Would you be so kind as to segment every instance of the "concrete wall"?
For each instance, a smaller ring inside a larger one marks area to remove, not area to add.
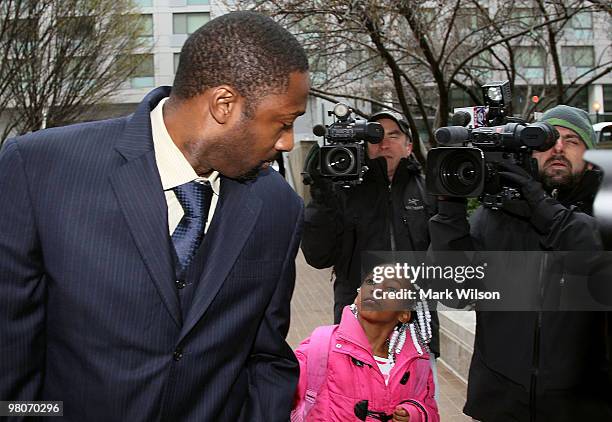
[[[439,311],[438,315],[440,322],[440,361],[465,382],[467,382],[470,363],[473,351],[475,327],[475,312],[471,311]]]

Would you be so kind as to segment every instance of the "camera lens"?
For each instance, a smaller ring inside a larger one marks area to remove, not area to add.
[[[472,162],[465,162],[460,164],[457,170],[457,177],[459,181],[463,184],[467,186],[471,185],[474,181],[476,177],[476,169]]]
[[[325,164],[330,174],[337,176],[347,175],[353,171],[356,161],[354,153],[346,147],[336,147],[328,152],[325,158]]]
[[[461,196],[469,194],[477,187],[480,182],[482,177],[481,166],[473,155],[464,153],[451,154],[442,161],[440,168],[440,179],[444,188],[455,195]]]

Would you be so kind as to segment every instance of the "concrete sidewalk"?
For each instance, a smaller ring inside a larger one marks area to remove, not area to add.
[[[319,270],[307,265],[300,250],[296,259],[296,286],[291,305],[292,317],[288,340],[289,344],[294,348],[298,345],[300,341],[310,335],[314,328],[321,325],[328,325],[333,323],[333,292],[330,280],[331,269]],[[465,400],[466,390],[466,384],[455,376],[443,365],[438,363],[439,382],[440,394],[439,407],[442,422],[467,422],[472,420],[463,414],[461,410]]]

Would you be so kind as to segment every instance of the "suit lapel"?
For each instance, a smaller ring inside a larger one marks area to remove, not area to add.
[[[195,294],[180,335],[180,341],[187,335],[198,321],[202,318],[230,272],[246,241],[249,237],[254,227],[261,209],[261,200],[250,192],[251,185],[237,182],[223,177],[221,183],[220,201],[215,211],[212,223],[205,237],[205,242],[209,242],[209,255],[207,259],[207,263],[197,287]]]
[[[169,89],[159,88],[148,95],[139,106],[134,115],[129,119],[123,136],[117,141],[116,149],[127,161],[110,176],[111,184],[132,236],[149,273],[168,311],[176,323],[180,327],[182,322],[178,297],[174,285],[174,274],[167,222],[167,205],[155,159],[151,133],[150,112],[161,99],[169,94]]]

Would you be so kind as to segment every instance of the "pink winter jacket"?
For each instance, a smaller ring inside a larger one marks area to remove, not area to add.
[[[419,355],[410,338],[409,334],[392,370],[387,385],[374,359],[369,342],[360,324],[347,306],[343,311],[341,322],[334,330],[331,337],[326,379],[318,393],[315,403],[307,418],[307,422],[346,422],[359,420],[354,413],[354,405],[363,400],[369,400],[368,410],[382,412],[392,415],[397,404],[405,408],[410,416],[410,422],[440,422],[437,405],[434,399],[434,384],[428,354]],[[304,398],[307,386],[307,370],[310,338],[306,338],[299,346],[295,352],[300,364],[300,377],[294,403],[294,409]]]

